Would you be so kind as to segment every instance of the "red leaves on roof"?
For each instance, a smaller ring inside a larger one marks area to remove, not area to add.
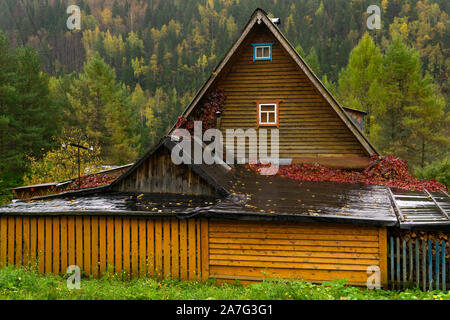
[[[98,173],[81,177],[81,187],[79,187],[79,183],[78,179],[76,179],[69,185],[68,190],[72,190],[79,189],[96,187],[105,185],[109,184],[115,180],[116,178],[122,174],[122,170],[118,172],[112,173],[103,173]]]
[[[284,177],[296,180],[307,181],[329,181],[343,183],[366,183],[386,186],[410,190],[421,190],[426,189],[430,191],[435,191],[446,190],[446,187],[433,179],[429,180],[420,180],[416,179],[409,173],[407,165],[405,161],[390,155],[388,156],[372,156],[369,166],[363,172],[329,168],[319,164],[301,164],[280,166],[277,174]],[[259,172],[263,165],[250,165],[251,168]]]

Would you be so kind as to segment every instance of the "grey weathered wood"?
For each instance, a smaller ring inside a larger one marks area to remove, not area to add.
[[[440,205],[429,191],[425,189],[425,191],[428,195],[438,208],[441,213],[449,220],[450,220],[450,218],[443,208]]]

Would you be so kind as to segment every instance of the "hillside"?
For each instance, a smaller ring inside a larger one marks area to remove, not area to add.
[[[149,0],[81,0],[77,2],[81,9],[81,30],[70,31],[66,28],[68,0],[0,0],[0,30],[6,35],[0,49],[0,70],[16,75],[3,79],[0,75],[0,87],[16,86],[15,94],[30,91],[30,87],[19,85],[24,81],[16,71],[7,68],[15,63],[23,67],[25,61],[34,61],[34,66],[23,70],[22,75],[43,72],[34,84],[40,91],[40,101],[29,114],[26,110],[35,98],[12,104],[13,98],[0,95],[0,128],[5,133],[0,141],[3,152],[0,157],[0,181],[7,185],[31,183],[44,172],[42,166],[52,167],[63,162],[67,177],[73,175],[73,164],[64,150],[59,150],[60,143],[78,139],[80,132],[86,133],[88,137],[85,142],[96,147],[99,162],[118,165],[131,162],[162,135],[173,123],[239,34],[252,12],[259,6],[272,16],[281,18],[281,30],[332,92],[346,105],[369,113],[366,133],[382,153],[400,156],[412,167],[421,170],[428,164],[448,166],[449,126],[448,106],[450,61],[449,52],[449,2],[445,0],[383,0],[377,4],[382,8],[380,30],[366,30],[367,8],[374,1],[362,0],[347,1],[299,0],[292,1],[270,0],[201,0]],[[399,77],[377,77],[386,73],[379,70],[394,70]],[[365,69],[371,62],[380,68],[375,72]],[[42,118],[46,113],[53,121],[42,125]],[[34,128],[30,133],[23,133],[24,127]],[[24,54],[23,46],[34,48]],[[33,138],[30,143],[23,143],[27,136]],[[405,87],[398,86],[407,79]],[[392,88],[398,88],[398,92],[392,93]]]

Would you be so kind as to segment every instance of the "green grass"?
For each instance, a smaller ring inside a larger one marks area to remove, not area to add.
[[[370,290],[346,285],[344,280],[329,282],[318,285],[301,281],[269,280],[245,286],[237,282],[232,284],[217,284],[213,279],[205,283],[181,281],[143,277],[131,280],[122,280],[119,275],[107,276],[100,279],[82,278],[80,289],[68,290],[66,283],[66,277],[54,275],[40,275],[32,268],[19,268],[7,267],[0,270],[0,299],[43,299],[88,300],[103,299],[107,300],[120,299],[126,300],[131,299],[165,299],[211,300],[220,299],[241,300],[252,299],[323,300],[365,300],[396,299],[407,300],[426,299],[437,300],[450,299],[450,293],[442,291],[424,292],[414,289],[403,291]]]

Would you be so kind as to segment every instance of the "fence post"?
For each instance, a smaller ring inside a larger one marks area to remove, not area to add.
[[[436,267],[435,265],[436,273],[436,289],[439,290],[440,281],[439,280],[440,273],[439,270],[440,262],[439,264],[440,258],[439,260],[440,247],[439,242],[440,241],[436,240],[435,244],[435,251]]]
[[[420,285],[420,272],[419,251],[419,242],[416,238],[415,244],[416,256],[416,284],[418,288]]]
[[[446,290],[446,271],[445,258],[445,254],[446,242],[444,241],[443,240],[441,245],[442,263],[442,289],[445,290]]]
[[[428,258],[429,276],[429,289],[431,292],[433,287],[432,280],[433,282],[432,271],[432,244],[431,240],[428,240]]]
[[[391,289],[394,289],[394,270],[394,239],[391,235],[390,240],[390,250],[391,274]]]

